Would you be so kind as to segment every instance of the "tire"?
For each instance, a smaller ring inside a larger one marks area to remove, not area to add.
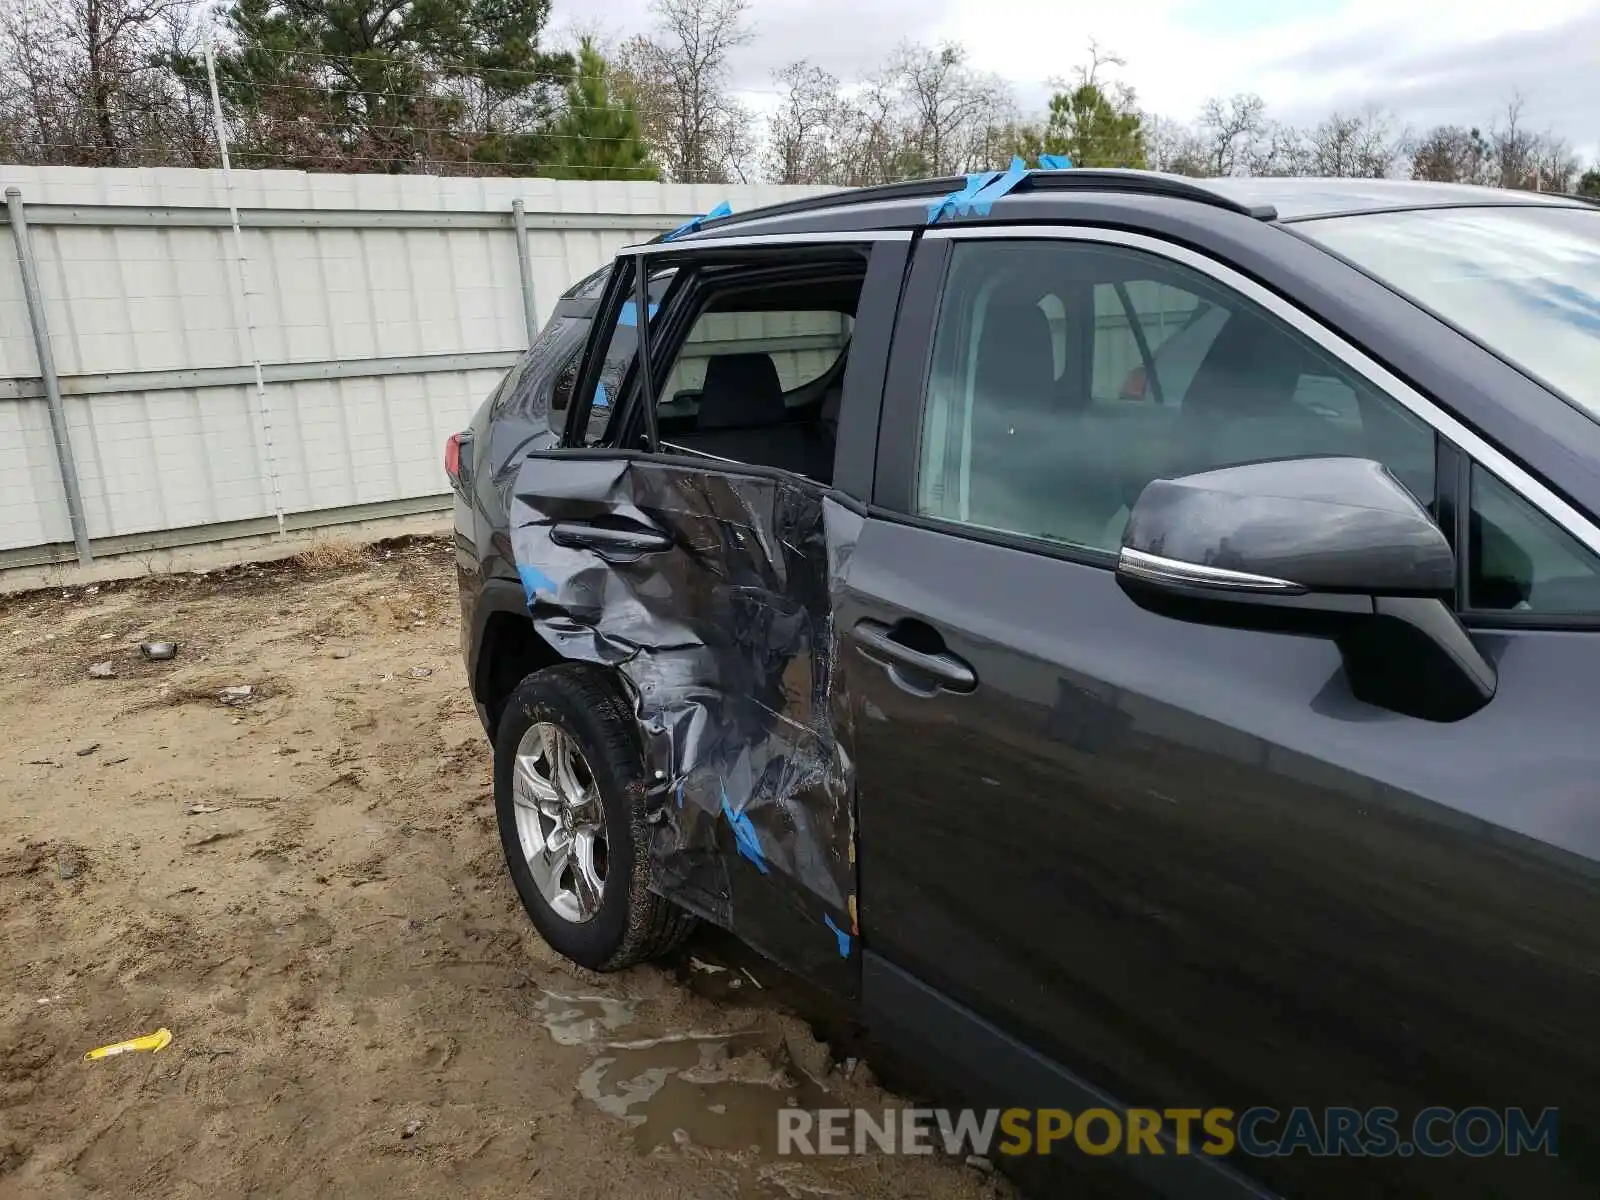
[[[614,971],[666,954],[685,939],[696,923],[691,915],[649,890],[648,831],[644,818],[645,775],[631,711],[601,670],[569,662],[528,675],[507,701],[495,738],[494,799],[502,848],[515,889],[539,933],[554,950],[581,966],[601,972]],[[583,805],[561,804],[560,797],[580,792],[588,798]],[[576,816],[548,817],[547,807]],[[593,879],[604,876],[594,903]],[[566,861],[568,865],[558,874],[549,865]],[[569,849],[565,858],[554,847],[559,843]]]

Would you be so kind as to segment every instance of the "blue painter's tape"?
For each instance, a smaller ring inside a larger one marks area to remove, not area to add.
[[[724,783],[722,790],[722,811],[729,821],[734,831],[736,846],[739,854],[752,862],[763,875],[768,873],[757,835],[747,813],[733,811]]]
[[[684,803],[685,780],[680,780],[676,789],[676,803],[678,808],[682,810]]]
[[[667,234],[663,240],[669,241],[685,234],[699,230],[705,222],[726,217],[732,215],[731,205],[724,200],[706,213],[696,217],[692,218]]]
[[[630,301],[625,303],[620,314],[618,322],[620,326],[634,327],[638,325],[637,310],[634,302]],[[648,310],[649,319],[653,319],[659,309],[659,304],[650,304]]]
[[[954,212],[964,216],[972,197],[997,178],[1000,173],[991,171],[967,175],[964,189],[949,194],[928,206],[928,224],[934,224],[947,212]]]
[[[605,409],[609,407],[608,395],[602,381],[597,385],[592,407],[596,409]]]
[[[1072,169],[1073,164],[1069,156],[1063,155],[1039,154],[1039,169],[1049,171]]]
[[[970,198],[969,203],[973,212],[980,216],[988,216],[994,202],[1008,193],[1027,176],[1027,170],[1024,160],[1020,157],[1014,157],[1007,171]]]
[[[533,605],[538,591],[543,590],[553,595],[558,591],[556,583],[536,566],[518,563],[518,569],[525,591],[528,604]]]
[[[828,914],[824,914],[824,922],[837,938],[839,956],[847,959],[850,955],[852,938],[850,934],[839,927]]]

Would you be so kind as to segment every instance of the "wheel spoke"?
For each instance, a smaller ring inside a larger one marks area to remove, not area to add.
[[[554,906],[559,895],[563,892],[562,879],[572,861],[572,839],[558,827],[548,838],[543,854],[546,872],[535,872],[536,878],[543,875],[539,880],[545,900]]]
[[[583,792],[573,807],[574,822],[577,827],[592,832],[603,831],[604,819],[598,789],[591,786],[587,791]]]
[[[555,790],[551,782],[541,776],[532,755],[519,754],[515,761],[513,795],[513,802],[525,808],[536,808],[547,816],[554,816],[560,811]]]
[[[571,862],[575,894],[579,909],[585,918],[593,916],[599,909],[603,884],[597,873],[595,858],[595,837],[591,832],[583,831],[576,834],[573,840]]]
[[[567,807],[576,809],[583,801],[584,789],[578,782],[573,762],[577,749],[565,735],[561,735],[557,750],[551,762],[551,779],[562,802]]]

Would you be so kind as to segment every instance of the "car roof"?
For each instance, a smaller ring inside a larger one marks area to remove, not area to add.
[[[1329,178],[1230,177],[1204,180],[1204,184],[1217,194],[1248,206],[1272,205],[1281,220],[1310,219],[1358,213],[1437,207],[1528,206],[1585,207],[1583,200],[1563,195],[1461,184],[1410,180]]]
[[[1448,207],[1535,206],[1590,207],[1582,197],[1408,180],[1252,177],[1194,178],[1147,171],[1075,168],[1066,170],[1029,172],[1000,202],[994,218],[1001,221],[1026,209],[1028,217],[1071,216],[1074,199],[1132,197],[1185,201],[1269,221],[1294,221],[1357,213]],[[968,186],[964,176],[918,180],[821,194],[707,221],[699,228],[662,236],[682,243],[709,244],[726,237],[832,231],[905,229],[925,225],[930,205]]]

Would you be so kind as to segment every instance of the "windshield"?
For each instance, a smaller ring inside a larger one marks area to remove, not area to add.
[[[1593,417],[1600,418],[1600,210],[1544,206],[1440,209],[1366,214],[1297,222],[1296,228],[1444,318],[1527,373],[1564,394]]]

